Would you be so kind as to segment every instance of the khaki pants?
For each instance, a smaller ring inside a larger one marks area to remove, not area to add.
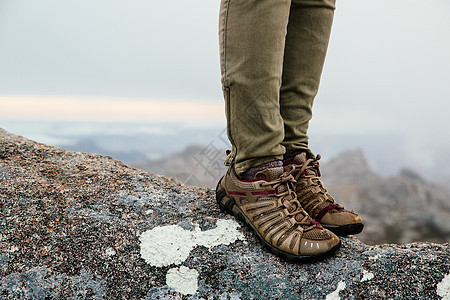
[[[335,7],[335,0],[222,0],[221,6],[219,32],[222,80],[226,105],[227,131],[232,147],[232,151],[225,164],[233,164],[238,175],[253,166],[275,160],[281,160],[284,154],[303,151],[312,154],[308,147],[307,128],[312,115],[312,107],[314,98],[317,93],[329,39]]]

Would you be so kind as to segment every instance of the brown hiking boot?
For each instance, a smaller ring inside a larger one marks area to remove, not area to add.
[[[306,213],[296,199],[294,188],[295,182],[291,172],[284,172],[283,167],[273,167],[257,172],[252,180],[240,180],[231,167],[226,174],[219,182],[216,189],[216,198],[219,205],[225,211],[246,222],[248,226],[252,228],[264,245],[277,255],[291,260],[303,262],[315,260],[331,255],[339,249],[340,242],[337,236],[328,230],[323,228]]]
[[[360,216],[352,211],[347,210],[342,206],[335,202],[334,198],[327,192],[319,178],[320,174],[319,165],[320,154],[315,158],[307,159],[306,153],[299,153],[290,160],[284,161],[285,170],[291,170],[294,177],[297,183],[295,189],[298,200],[306,211],[312,217],[324,227],[339,235],[343,235],[356,234],[362,231],[364,226]]]

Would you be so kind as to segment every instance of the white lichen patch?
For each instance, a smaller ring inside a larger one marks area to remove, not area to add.
[[[345,281],[340,280],[335,291],[331,293],[326,296],[326,300],[340,300],[339,292],[345,289],[346,285]]]
[[[444,299],[450,299],[450,274],[447,274],[440,283],[438,283],[436,291],[437,295],[441,296],[443,300]]]
[[[187,258],[194,245],[192,238],[191,233],[176,225],[171,225],[169,226],[157,227],[149,231],[144,232],[140,237],[141,245],[141,255],[144,260],[151,265],[160,267],[172,264],[180,264]]]
[[[201,231],[196,224],[192,231],[186,230],[177,225],[161,226],[145,232],[140,236],[141,246],[141,256],[148,263],[154,266],[160,267],[172,264],[180,264],[187,259],[191,250],[197,246],[204,246],[210,248],[222,244],[229,244],[239,239],[244,239],[243,234],[238,231],[239,224],[233,220],[217,220],[217,224],[216,228],[205,231]]]
[[[369,260],[378,260],[380,258],[380,254],[375,254],[377,255],[371,256],[370,255]]]
[[[116,252],[113,248],[109,247],[111,248],[107,248],[105,251],[105,254],[108,256],[113,256],[117,253]]]
[[[363,275],[361,279],[361,282],[367,281],[372,279],[374,278],[374,274],[365,270],[363,270]]]
[[[241,300],[242,298],[242,297],[241,293],[231,292],[233,293],[224,293],[220,295],[218,299],[221,300]]]
[[[169,287],[178,292],[185,295],[190,294],[195,294],[198,288],[198,273],[195,269],[190,269],[184,266],[180,266],[179,268],[175,268],[169,269],[166,275],[166,283]]]
[[[217,227],[211,230],[202,231],[197,227],[194,228],[194,233],[193,237],[195,241],[196,245],[201,245],[210,248],[223,244],[228,245],[239,239],[245,239],[242,233],[238,231],[239,224],[233,220],[226,220],[218,219],[217,222]]]
[[[17,246],[13,245],[9,248],[9,252],[13,253],[14,252],[18,251],[19,249]]]

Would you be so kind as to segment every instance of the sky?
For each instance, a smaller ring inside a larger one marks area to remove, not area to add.
[[[0,128],[2,119],[91,119],[98,116],[91,111],[98,111],[102,118],[114,119],[120,116],[124,119],[140,118],[144,120],[175,118],[215,120],[223,124],[225,117],[221,90],[217,32],[219,0],[169,0],[165,1],[81,0],[0,0]],[[405,138],[406,147],[413,149],[417,159],[423,159],[424,153],[437,149],[441,152],[450,151],[449,119],[450,103],[450,3],[446,0],[346,0],[337,2],[334,25],[319,94],[316,99],[311,127],[311,133],[399,134]],[[112,108],[101,110],[105,103],[110,103]]]
[[[209,0],[147,1],[100,0],[94,1],[80,0],[45,0],[41,1],[21,0],[0,0],[0,94],[76,95],[121,97],[130,98],[160,98],[169,99],[178,98],[190,100],[207,99],[218,99],[221,95],[220,83],[217,79],[219,75],[217,29],[218,2]]]

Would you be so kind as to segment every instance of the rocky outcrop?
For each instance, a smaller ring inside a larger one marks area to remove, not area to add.
[[[411,244],[368,246],[351,237],[342,239],[344,245],[335,256],[324,261],[306,265],[290,263],[270,254],[241,223],[219,211],[215,204],[213,190],[187,187],[173,180],[129,167],[111,158],[87,153],[70,152],[59,148],[36,143],[0,130],[0,298],[5,299],[275,299],[351,299],[374,298],[409,299],[433,299],[448,298],[450,294],[450,250],[448,244],[415,243]]]

